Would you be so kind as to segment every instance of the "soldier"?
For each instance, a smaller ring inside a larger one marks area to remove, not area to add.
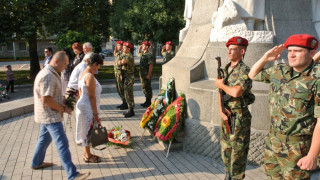
[[[154,62],[152,56],[152,55],[148,50],[151,44],[147,41],[143,41],[141,46],[140,46],[138,51],[138,55],[140,58],[140,70],[139,72],[142,89],[145,95],[146,99],[146,101],[142,104],[140,105],[143,107],[148,107],[151,105],[152,93],[151,82],[151,78]],[[142,53],[141,51],[142,49]]]
[[[118,65],[122,66],[121,67],[122,84],[123,86],[124,92],[124,96],[129,109],[128,111],[124,113],[124,117],[127,118],[135,115],[134,110],[134,98],[133,94],[134,76],[134,68],[135,70],[134,58],[131,52],[133,49],[133,45],[127,42],[123,42],[123,53],[121,58],[118,62]]]
[[[277,46],[266,52],[262,58],[254,64],[249,74],[250,78],[258,81],[262,81],[271,85],[269,92],[269,102],[271,123],[270,132],[266,140],[266,146],[264,156],[264,164],[266,173],[269,179],[310,179],[309,171],[315,169],[317,164],[317,159],[320,149],[320,119],[320,65],[313,62],[313,57],[318,46],[318,40],[313,36],[306,34],[297,34],[289,37],[284,44]],[[281,52],[288,48],[288,64],[277,64],[267,69],[263,69],[267,62],[272,62],[279,58]]]
[[[121,77],[122,79],[121,72],[121,67],[118,63],[119,60],[122,59],[122,54],[123,46],[122,48],[123,42],[122,40],[116,42],[116,46],[114,52],[115,61],[114,62],[114,70],[116,81],[116,85],[117,91],[122,101],[122,104],[116,107],[119,108],[122,110],[129,108],[125,100],[124,93],[123,84],[121,82]]]
[[[173,42],[169,41],[168,40],[162,48],[161,53],[163,56],[164,57],[163,62],[166,63],[172,59],[175,55],[175,53],[172,49],[173,45]]]
[[[249,42],[244,38],[240,37],[233,37],[227,41],[226,46],[228,49],[228,57],[230,61],[226,66],[224,70],[224,75],[225,79],[216,79],[216,86],[225,93],[224,98],[224,104],[226,115],[223,111],[220,104],[220,115],[224,121],[229,121],[232,126],[233,134],[228,134],[225,123],[222,123],[220,130],[220,135],[221,153],[222,159],[225,165],[225,169],[226,173],[225,180],[238,179],[243,179],[245,176],[245,172],[250,139],[251,114],[248,109],[248,105],[253,103],[255,98],[251,92],[252,82],[248,77],[250,69],[243,61],[244,56]],[[221,98],[219,93],[219,99]]]

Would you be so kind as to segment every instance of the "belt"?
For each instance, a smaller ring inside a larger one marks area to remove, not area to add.
[[[278,133],[277,134],[274,130],[270,130],[270,134],[273,134],[274,135],[279,139],[283,141],[311,141],[312,136],[311,135],[297,136],[290,136]]]

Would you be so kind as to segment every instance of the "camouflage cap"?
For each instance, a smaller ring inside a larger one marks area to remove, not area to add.
[[[289,37],[284,44],[284,45],[287,49],[290,46],[297,46],[306,48],[312,50],[316,50],[318,47],[319,43],[317,39],[313,36],[306,34],[296,34]]]
[[[248,40],[239,36],[236,36],[231,38],[227,41],[226,46],[227,47],[229,47],[231,45],[237,45],[244,46],[248,46]]]

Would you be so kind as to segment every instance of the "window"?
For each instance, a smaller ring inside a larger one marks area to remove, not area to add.
[[[27,50],[26,43],[24,42],[19,42],[19,45],[18,50],[21,51],[26,51]]]

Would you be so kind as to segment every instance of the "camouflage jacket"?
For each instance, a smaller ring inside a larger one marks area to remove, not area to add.
[[[238,86],[242,87],[243,92],[241,96],[236,98],[226,95],[224,99],[225,99],[225,105],[231,109],[237,109],[245,107],[253,103],[255,98],[251,91],[252,85],[252,81],[248,76],[250,69],[243,61],[240,61],[232,70],[229,74],[228,69],[231,64],[232,63],[227,64],[224,70],[224,77],[225,77],[224,81],[226,85],[231,86]]]
[[[165,63],[171,60],[175,55],[174,51],[171,50],[170,52],[164,51],[166,52],[162,52],[164,53],[162,54],[164,58],[163,61]]]
[[[152,54],[149,52],[145,52],[147,53],[142,52],[141,54],[140,61],[140,72],[146,72],[147,75],[149,71],[149,64],[154,64],[153,57],[152,59]]]
[[[120,70],[121,68],[119,64],[118,66],[118,62],[121,58],[122,60],[122,51],[118,51],[116,54],[115,58],[114,67],[115,70]]]
[[[121,70],[123,70],[126,72],[124,73],[130,74],[134,74],[135,65],[134,60],[134,58],[132,54],[131,53],[125,54],[123,53],[121,58],[128,61],[127,62],[127,63],[123,65],[122,64]]]
[[[271,122],[271,128],[277,133],[293,136],[312,135],[316,122],[316,118],[320,118],[320,79],[319,81],[320,73],[320,64],[312,64],[302,72],[294,74],[293,68],[292,68],[285,64],[279,64],[267,69],[263,70],[255,76],[255,80],[265,82],[271,84],[269,91],[269,103]]]

